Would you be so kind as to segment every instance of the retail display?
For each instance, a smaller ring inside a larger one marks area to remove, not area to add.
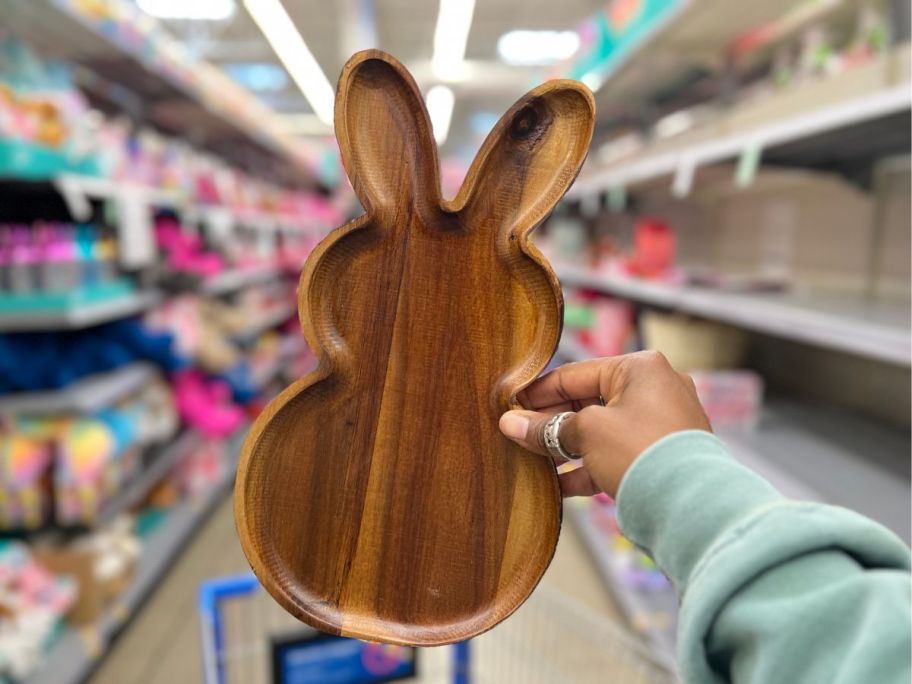
[[[528,93],[499,121],[480,150],[455,201],[441,202],[436,150],[424,104],[411,77],[395,59],[377,50],[357,53],[344,67],[337,93],[337,135],[348,175],[367,213],[323,241],[306,264],[298,299],[305,335],[320,357],[320,368],[287,389],[255,422],[245,444],[237,479],[235,505],[240,538],[251,565],[266,588],[287,610],[321,630],[383,642],[429,645],[453,642],[478,634],[508,616],[534,589],[554,553],[560,522],[560,496],[552,463],[525,455],[498,432],[497,418],[547,363],[559,339],[561,307],[557,281],[527,236],[567,190],[584,158],[593,127],[594,106],[588,89],[572,81],[552,81]]]
[[[208,509],[224,496],[234,472],[240,433],[287,378],[305,373],[313,358],[296,331],[290,336],[280,332],[295,315],[293,278],[328,227],[345,219],[350,195],[280,187],[179,139],[109,112],[102,116],[75,85],[75,68],[43,57],[31,46],[3,32],[0,36],[0,328],[9,333],[0,337],[0,532],[22,536],[24,544],[3,546],[0,562],[16,565],[3,579],[4,616],[0,620],[0,679],[26,682],[48,659],[63,658],[62,676],[74,682],[91,656],[84,645],[111,638],[168,566],[168,559],[188,540]]]
[[[900,0],[770,0],[604,0],[590,5],[510,0],[348,3],[338,12],[286,0],[9,0],[0,3],[0,683],[21,684],[199,680],[209,684],[253,684],[297,676],[328,682],[406,676],[490,682],[674,682],[680,597],[652,560],[620,533],[615,503],[605,495],[561,499],[554,466],[502,437],[497,420],[536,375],[567,363],[655,348],[691,379],[714,432],[737,460],[792,500],[826,502],[860,512],[909,541],[910,297],[910,131],[912,66],[907,3]]]

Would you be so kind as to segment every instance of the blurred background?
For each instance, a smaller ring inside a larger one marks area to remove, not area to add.
[[[403,677],[428,682],[671,682],[677,600],[666,579],[618,533],[611,500],[568,501],[558,553],[539,591],[513,618],[467,645],[418,651],[321,638],[281,613],[251,580],[234,533],[230,494],[240,443],[251,421],[277,391],[315,366],[299,333],[294,287],[307,254],[328,231],[361,212],[340,164],[331,126],[335,81],[345,60],[359,48],[382,47],[408,66],[425,95],[441,155],[443,192],[452,197],[481,142],[503,112],[526,90],[551,77],[580,79],[594,91],[599,115],[589,158],[570,193],[533,237],[560,276],[566,296],[564,332],[554,363],[654,347],[693,377],[714,427],[740,459],[791,497],[835,503],[861,511],[910,540],[910,6],[906,0],[609,0],[0,0],[0,682],[371,682]]]

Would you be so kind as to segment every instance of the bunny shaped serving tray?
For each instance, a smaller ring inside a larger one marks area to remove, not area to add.
[[[554,353],[561,332],[562,300],[558,279],[528,237],[571,185],[585,157],[593,129],[594,105],[590,91],[574,81],[550,81],[526,94],[500,120],[481,147],[456,198],[442,201],[436,145],[420,92],[405,68],[388,54],[373,50],[357,53],[343,68],[336,94],[335,127],[344,166],[366,213],[332,232],[310,255],[301,277],[298,298],[303,334],[320,359],[318,368],[283,391],[257,419],[244,445],[235,488],[235,514],[241,544],[254,571],[270,594],[293,615],[323,632],[394,644],[437,645],[471,638],[509,616],[533,591],[553,557],[561,522],[561,499],[555,470],[549,458],[531,454],[500,435],[497,419],[515,403],[516,393],[538,376]]]

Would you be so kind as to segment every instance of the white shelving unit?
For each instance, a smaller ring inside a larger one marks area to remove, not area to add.
[[[107,521],[141,503],[151,489],[165,477],[183,457],[201,444],[202,440],[201,435],[193,431],[185,431],[177,436],[154,460],[149,466],[130,482],[112,499],[102,509],[99,517],[101,521]]]
[[[623,575],[623,569],[608,545],[604,536],[591,521],[585,502],[568,498],[564,504],[566,514],[579,532],[597,570],[606,584],[628,623],[646,639],[655,657],[674,669],[676,640],[675,635],[676,625],[673,617],[677,615],[678,599],[672,587],[656,591],[636,590],[626,584]],[[656,615],[671,615],[672,619],[665,629],[656,625]]]
[[[766,402],[758,428],[752,432],[721,432],[720,436],[729,444],[736,458],[766,478],[786,496],[801,500],[820,501],[853,509],[887,526],[908,543],[912,537],[909,514],[912,492],[910,477],[908,433],[886,427],[851,412],[805,402],[773,398]]]
[[[912,362],[912,334],[910,330],[910,310],[907,306],[868,299],[857,295],[825,295],[807,292],[781,293],[731,293],[705,288],[667,284],[608,274],[600,274],[584,268],[559,264],[555,270],[564,286],[588,288],[627,299],[687,313],[788,339],[855,354],[908,367]]]
[[[199,204],[193,201],[182,192],[177,190],[144,185],[123,181],[70,174],[63,174],[54,179],[53,184],[64,199],[70,212],[82,221],[90,216],[90,200],[117,200],[134,201],[150,207],[167,207],[180,211],[187,221],[197,221],[222,220],[225,215],[231,224],[251,226],[267,230],[305,231],[312,228],[298,217],[289,214],[242,210],[224,206]]]
[[[9,415],[38,416],[74,413],[92,413],[108,406],[138,390],[158,372],[155,366],[144,362],[134,362],[116,369],[83,378],[61,389],[4,395],[0,395],[0,414]]]
[[[720,435],[729,445],[736,458],[767,479],[786,496],[800,500],[822,501],[851,508],[884,524],[908,542],[912,537],[908,512],[911,501],[908,434],[881,425],[851,412],[808,403],[774,398],[766,402],[756,431],[720,431]],[[566,360],[577,361],[592,357],[584,348],[569,338],[561,340],[557,354]]]
[[[227,271],[211,279],[204,281],[201,286],[200,291],[205,294],[216,295],[223,295],[246,287],[271,281],[280,277],[281,273],[277,269],[269,267],[250,270],[237,270]]]
[[[235,337],[240,340],[250,340],[257,337],[266,331],[279,325],[295,315],[297,308],[296,303],[290,303],[288,304],[280,304],[274,305],[254,319],[246,328],[238,333]]]
[[[873,122],[891,115],[908,111],[912,108],[912,93],[907,83],[862,97],[849,100],[790,117],[750,130],[728,134],[700,136],[706,138],[698,142],[677,146],[667,151],[646,149],[628,161],[622,161],[603,168],[597,168],[593,160],[567,193],[567,198],[578,198],[676,173],[691,173],[700,166],[736,159],[747,150],[754,149],[766,150],[866,122]]]
[[[25,684],[78,684],[86,679],[104,653],[107,646],[134,615],[170,568],[175,559],[210,513],[229,494],[233,481],[241,441],[246,431],[245,426],[231,442],[232,458],[226,469],[226,476],[211,490],[184,500],[171,509],[165,522],[144,544],[141,556],[132,583],[96,623],[82,628],[67,628],[39,667],[27,680]]]
[[[95,302],[78,304],[64,309],[22,311],[0,313],[0,333],[57,330],[72,330],[85,328],[141,313],[159,303],[163,298],[162,293],[156,290],[135,292]]]
[[[150,122],[173,129],[173,109],[162,105],[163,100],[177,108],[187,125],[193,124],[204,142],[223,140],[229,134],[241,159],[243,151],[255,151],[273,160],[274,164],[302,178],[311,178],[307,147],[283,130],[280,117],[213,65],[195,58],[155,20],[145,15],[128,0],[106,0],[105,5],[123,21],[132,21],[134,31],[121,35],[103,21],[95,21],[91,10],[78,9],[85,4],[69,0],[8,0],[4,26],[35,45],[41,45],[48,55],[77,63],[90,71],[100,72],[108,80],[128,86],[134,97],[158,101],[158,107],[148,107]],[[111,94],[88,79],[86,89],[110,99]],[[115,103],[122,107],[122,100],[115,98]]]

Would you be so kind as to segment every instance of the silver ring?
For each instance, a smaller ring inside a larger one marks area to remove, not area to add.
[[[560,442],[559,433],[561,425],[571,416],[575,414],[572,412],[563,412],[555,415],[549,419],[545,425],[543,432],[543,441],[545,446],[553,458],[560,458],[566,461],[580,459],[581,455],[571,453],[564,449]]]

